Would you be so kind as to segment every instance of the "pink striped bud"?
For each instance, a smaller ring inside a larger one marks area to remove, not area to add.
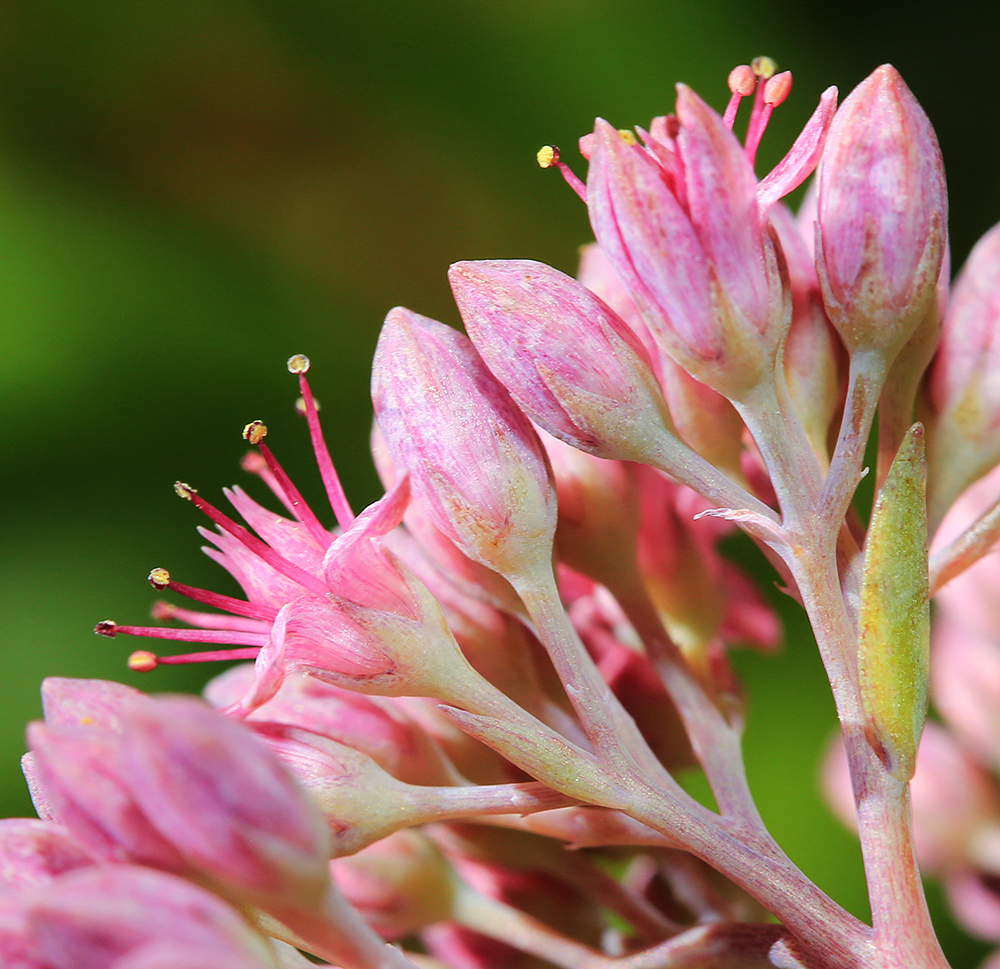
[[[556,516],[555,497],[544,452],[533,428],[480,358],[468,339],[453,329],[398,307],[389,313],[376,352],[373,374],[373,393],[376,415],[394,465],[410,472],[414,499],[424,507],[435,526],[452,539],[467,556],[507,576],[524,574],[550,559]]]
[[[214,895],[186,881],[167,874],[131,865],[96,866],[62,875],[43,891],[24,899],[25,948],[37,961],[23,964],[36,969],[274,969],[276,964],[270,946],[239,914]]]
[[[123,704],[118,713],[120,730],[95,722],[64,726],[35,723],[29,727],[29,741],[36,758],[42,787],[59,820],[89,849],[104,859],[133,861],[208,880],[224,894],[259,907],[320,904],[328,883],[323,862],[328,853],[326,832],[318,813],[276,758],[248,729],[190,698],[151,699],[142,695]]]
[[[933,301],[947,238],[947,201],[943,164],[937,140],[924,112],[895,69],[886,64],[875,71],[852,92],[836,113],[819,167],[817,267],[827,311],[850,353],[876,353],[890,363],[924,318]]]
[[[667,172],[644,148],[627,142],[607,122],[597,122],[588,182],[589,209],[596,238],[618,276],[631,291],[655,340],[690,374],[726,396],[739,398],[772,373],[775,356],[789,322],[778,258],[758,203],[756,180],[748,156],[720,117],[685,86],[679,86],[677,108],[679,131],[673,150],[680,162]]]
[[[740,479],[739,463],[742,446],[743,422],[727,399],[693,377],[673,360],[654,339],[644,321],[631,295],[614,274],[607,258],[595,243],[582,249],[578,278],[586,287],[603,300],[621,317],[647,350],[666,402],[671,422],[681,439],[712,464],[736,480]]]
[[[1000,382],[996,379],[1000,368],[1000,224],[985,234],[972,251],[953,288],[946,312],[939,350],[931,366],[930,397],[936,416],[929,423],[929,490],[941,512],[969,484],[1000,462]]]
[[[93,864],[93,856],[78,843],[64,826],[37,819],[7,818],[0,821],[0,896],[10,895],[38,885],[45,885],[65,872]]]
[[[670,420],[649,359],[639,340],[615,312],[579,282],[543,264],[526,260],[455,263],[448,276],[468,333],[489,369],[504,385],[522,410],[553,436],[600,457],[639,461],[647,459]]]

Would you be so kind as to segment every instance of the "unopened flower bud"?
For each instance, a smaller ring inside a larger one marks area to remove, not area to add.
[[[175,876],[132,865],[101,865],[68,873],[55,880],[45,891],[25,900],[24,912],[28,949],[42,969],[221,969],[275,969],[271,947],[237,912],[206,890]]]
[[[64,826],[41,820],[24,818],[7,818],[0,821],[0,896],[17,893],[37,885],[45,885],[64,872],[94,864],[94,859],[72,836]]]
[[[655,439],[669,424],[669,417],[644,347],[617,314],[579,282],[543,264],[523,259],[458,263],[449,272],[452,289],[469,335],[488,367],[527,414],[553,436],[600,457],[643,461],[655,448]]]
[[[86,847],[108,860],[130,860],[208,880],[230,897],[258,906],[319,904],[328,884],[321,860],[327,855],[326,832],[316,811],[274,756],[242,725],[189,698],[150,699],[141,695],[123,702],[117,712],[120,730],[92,722],[69,726],[34,724],[29,729],[29,740],[37,760],[42,786],[58,817]]]
[[[555,499],[544,453],[533,428],[477,354],[470,341],[455,330],[403,309],[394,309],[387,317],[376,353],[373,375],[373,397],[376,414],[394,465],[410,472],[415,500],[421,503],[435,524],[471,558],[507,576],[533,570],[550,556],[556,516]]]
[[[828,313],[851,354],[877,353],[887,366],[920,324],[935,296],[935,289],[947,240],[947,204],[943,164],[937,140],[925,113],[894,68],[884,64],[863,81],[840,106],[832,125],[820,165],[817,243],[817,269]]]
[[[427,837],[418,831],[399,831],[353,856],[335,860],[330,866],[334,882],[348,900],[361,912],[380,935],[390,940],[404,937],[432,924],[449,920],[452,914],[456,884],[450,865]]]
[[[964,488],[1000,462],[1000,383],[996,378],[1000,365],[1000,225],[996,225],[980,240],[968,258],[954,286],[948,303],[938,352],[931,366],[930,396],[935,415],[929,422],[928,454],[931,498],[936,515],[941,515]]]

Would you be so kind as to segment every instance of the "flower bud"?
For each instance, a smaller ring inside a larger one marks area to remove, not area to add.
[[[532,571],[549,560],[557,513],[546,458],[533,428],[463,335],[441,324],[397,307],[388,315],[376,352],[373,373],[373,393],[376,415],[394,465],[410,472],[415,500],[425,508],[435,526],[451,538],[466,555],[508,577]]]
[[[37,759],[42,785],[58,817],[85,846],[108,860],[131,860],[209,881],[227,896],[258,906],[319,904],[328,884],[323,862],[328,853],[326,832],[318,813],[275,757],[242,725],[189,698],[151,699],[140,695],[120,708],[120,732],[91,723],[74,727],[33,724],[28,739]]]
[[[526,414],[556,438],[600,457],[641,461],[655,449],[655,439],[669,424],[669,417],[644,347],[617,314],[579,282],[543,264],[525,260],[462,262],[452,266],[448,278],[470,337],[486,364]]]
[[[25,900],[25,920],[29,949],[44,969],[258,969],[272,969],[275,965],[268,943],[248,926],[239,914],[214,895],[178,877],[133,865],[93,866],[65,874],[41,892]]]
[[[827,312],[851,354],[876,352],[888,365],[924,318],[932,302],[947,239],[947,203],[943,164],[936,137],[924,112],[893,66],[883,65],[862,82],[841,105],[833,121],[819,168],[819,197],[816,259]]]
[[[455,883],[451,868],[438,850],[425,835],[416,831],[399,831],[351,857],[336,859],[330,866],[335,884],[380,935],[390,940],[404,937],[435,923],[449,920],[454,905]]]
[[[996,225],[979,241],[968,258],[954,286],[948,303],[938,352],[931,366],[930,399],[935,415],[929,422],[929,448],[930,488],[935,511],[942,513],[964,488],[996,465],[1000,459],[1000,385],[996,378],[1000,365],[1000,225]]]
[[[582,249],[578,279],[589,289],[608,304],[622,319],[647,350],[666,402],[672,425],[682,440],[713,465],[735,480],[740,480],[739,463],[742,446],[743,422],[728,400],[692,376],[669,356],[651,335],[631,295],[614,274],[607,258],[595,243]]]
[[[730,398],[742,396],[769,374],[788,323],[781,276],[773,245],[759,212],[754,174],[741,146],[719,116],[686,87],[680,86],[677,107],[680,130],[675,148],[683,163],[666,173],[647,151],[624,140],[607,122],[597,122],[588,181],[589,210],[596,238],[616,274],[630,290],[654,339],[675,361],[696,378]]]
[[[36,819],[18,818],[0,819],[0,896],[17,893],[34,886],[47,884],[62,873],[93,864],[95,859],[75,840],[64,826]]]

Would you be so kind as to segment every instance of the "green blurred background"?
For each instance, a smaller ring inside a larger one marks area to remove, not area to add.
[[[188,583],[233,591],[218,569],[197,552],[197,513],[170,490],[178,477],[212,495],[240,478],[241,427],[252,418],[267,420],[271,444],[309,498],[321,494],[284,361],[293,352],[308,352],[332,450],[357,508],[378,494],[366,450],[370,359],[381,320],[395,303],[456,323],[444,272],[454,259],[529,256],[573,272],[578,246],[590,237],[584,208],[557,175],[538,170],[533,153],[544,143],[560,144],[579,173],[585,167],[571,149],[598,114],[627,127],[670,109],[673,82],[684,79],[721,109],[728,69],[764,52],[795,73],[794,94],[777,113],[762,150],[762,165],[776,160],[830,82],[846,92],[882,61],[899,67],[938,128],[952,187],[952,236],[956,265],[1000,212],[1000,162],[995,121],[997,5],[878,5],[867,2],[738,4],[729,0],[370,0],[3,0],[0,13],[0,414],[4,435],[0,577],[0,807],[5,815],[31,811],[17,767],[24,721],[38,715],[37,686],[44,675],[116,677],[155,690],[197,689],[207,670],[162,670],[141,679],[123,668],[134,641],[97,639],[90,631],[98,619],[143,623],[156,596],[144,580],[149,568],[163,566]],[[846,906],[866,915],[858,847],[825,812],[815,792],[816,758],[833,724],[832,708],[804,623],[787,609],[788,645],[779,659],[740,658],[751,695],[747,759],[764,814],[793,859]],[[944,929],[956,966],[974,965],[984,950]]]

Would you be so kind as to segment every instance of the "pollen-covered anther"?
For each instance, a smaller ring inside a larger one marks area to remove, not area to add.
[[[754,58],[750,65],[753,72],[756,76],[766,79],[773,77],[777,71],[777,64],[773,59],[767,56],[759,56]]]
[[[197,490],[188,484],[177,480],[174,484],[175,493],[180,497],[186,500],[192,500],[193,495],[198,494]]]
[[[728,85],[732,94],[744,97],[753,94],[757,83],[757,76],[752,68],[748,65],[739,65],[730,72],[728,79]]]
[[[111,620],[106,620],[98,623],[94,628],[94,633],[110,638],[115,638],[118,627],[116,622]]]
[[[303,374],[309,371],[311,363],[308,357],[303,354],[296,354],[287,359],[287,367],[290,373],[297,374]]]
[[[554,166],[560,161],[560,151],[558,147],[546,145],[538,150],[536,157],[538,163],[541,168],[546,169]]]
[[[159,659],[154,653],[143,650],[132,652],[127,661],[128,668],[137,672],[149,672],[156,668],[159,664]]]
[[[790,94],[792,87],[792,75],[790,71],[785,71],[768,78],[764,85],[763,102],[777,108]]]
[[[170,582],[170,574],[168,570],[161,568],[155,568],[148,574],[147,579],[153,587],[159,590],[167,588]]]
[[[587,201],[586,187],[580,179],[561,159],[560,149],[554,146],[549,145],[541,147],[535,157],[540,167],[544,169],[557,168],[566,182],[586,205]]]
[[[242,434],[243,438],[253,445],[259,444],[267,434],[267,428],[262,421],[256,420],[247,424],[244,428]]]
[[[634,132],[628,129],[618,129],[618,134],[621,136],[622,140],[631,145],[636,145],[638,142]]]

